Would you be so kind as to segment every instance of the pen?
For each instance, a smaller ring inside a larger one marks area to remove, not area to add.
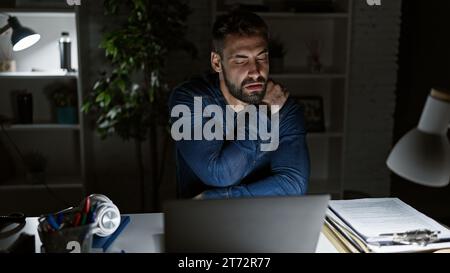
[[[370,237],[366,239],[366,243],[371,245],[382,246],[386,245],[390,245],[394,244],[394,236],[377,236],[373,237]]]
[[[90,210],[90,199],[91,198],[87,197],[85,203],[85,207],[84,205],[83,212],[86,214],[88,214]]]
[[[413,230],[405,232],[393,233],[388,233],[380,234],[377,236],[367,238],[366,241],[369,244],[381,246],[384,245],[392,245],[396,244],[407,245],[416,244],[420,245],[425,246],[430,243],[433,243],[439,241],[438,235],[441,231],[431,231],[427,229],[419,229],[417,230]]]
[[[86,221],[88,217],[86,216],[89,216],[85,213],[83,213],[82,216],[81,225],[85,225],[86,223]]]
[[[57,221],[58,225],[61,225],[63,223],[64,217],[63,213],[59,212],[57,215]]]
[[[76,213],[75,214],[73,222],[73,226],[76,226],[74,227],[78,226],[81,218],[81,214],[78,212]]]
[[[59,226],[59,225],[56,221],[52,214],[49,214],[47,218],[47,221],[50,226],[55,230],[58,230]]]

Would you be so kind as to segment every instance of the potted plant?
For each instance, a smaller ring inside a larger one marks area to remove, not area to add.
[[[269,41],[269,54],[270,68],[271,72],[275,73],[279,73],[283,72],[284,68],[284,58],[287,52],[283,43],[278,37],[274,37],[276,38],[271,38]]]
[[[23,158],[26,170],[26,175],[28,180],[31,181],[31,184],[41,184],[45,183],[45,173],[47,165],[47,160],[45,156],[40,152],[36,150],[23,154]]]
[[[167,100],[170,89],[168,85],[168,79],[164,72],[167,60],[170,52],[183,50],[195,56],[196,50],[194,45],[188,41],[185,37],[187,27],[186,23],[190,10],[185,0],[155,0],[151,1],[143,0],[126,1],[120,0],[104,0],[105,15],[116,19],[123,15],[127,19],[113,26],[109,25],[103,35],[101,45],[110,63],[111,68],[110,72],[101,73],[91,92],[85,98],[82,111],[90,114],[95,118],[97,130],[101,137],[105,138],[112,135],[117,135],[125,140],[134,140],[136,150],[136,160],[140,184],[141,202],[143,212],[147,209],[146,199],[150,197],[152,201],[152,208],[157,209],[159,187],[165,165],[164,158],[169,137],[167,127]],[[144,166],[142,148],[142,142],[149,140],[149,156],[150,174],[148,179],[144,179]],[[158,144],[161,137],[163,141],[162,157],[158,152]]]
[[[57,82],[46,87],[48,95],[54,107],[56,113],[56,117],[57,123],[62,124],[77,124],[77,115],[78,113],[76,105],[77,100],[76,97],[76,91],[73,86],[67,83],[63,82]]]

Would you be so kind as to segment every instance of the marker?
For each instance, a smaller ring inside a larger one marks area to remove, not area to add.
[[[75,214],[73,222],[73,226],[78,226],[80,222],[81,216],[82,215],[78,212],[76,213]]]

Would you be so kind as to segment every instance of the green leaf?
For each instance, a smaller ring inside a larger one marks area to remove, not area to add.
[[[97,95],[95,102],[99,103],[102,102],[103,102],[105,95],[104,91],[103,93],[102,91],[101,93]]]
[[[88,101],[89,102],[85,102],[81,108],[81,111],[84,113],[88,113],[90,111],[92,104]]]

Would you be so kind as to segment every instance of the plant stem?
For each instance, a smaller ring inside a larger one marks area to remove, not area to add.
[[[141,208],[142,212],[145,212],[146,206],[146,190],[144,176],[144,169],[142,151],[142,143],[139,139],[135,138],[134,140],[135,142],[136,154],[136,158],[138,167],[139,181],[141,196]]]
[[[157,146],[158,138],[156,127],[156,124],[155,124],[149,128],[149,150],[150,154],[149,158],[150,170],[151,181],[152,199],[152,209],[157,212],[159,205],[159,184],[158,163],[159,155]],[[161,163],[164,164],[164,162]]]

